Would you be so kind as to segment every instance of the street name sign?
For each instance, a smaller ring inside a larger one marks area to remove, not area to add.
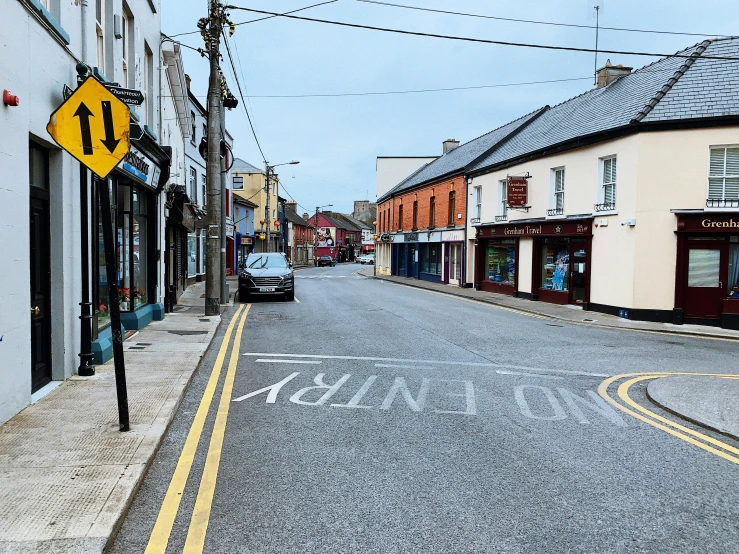
[[[122,102],[91,75],[51,114],[47,130],[56,143],[101,178],[105,178],[113,170],[129,151],[130,145],[130,111],[127,105]]]
[[[134,89],[130,89],[110,84],[104,84],[104,86],[120,100],[129,105],[139,106],[143,104],[144,100],[144,96],[142,92]]]

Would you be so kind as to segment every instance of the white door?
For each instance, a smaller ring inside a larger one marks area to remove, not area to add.
[[[461,244],[456,243],[452,243],[448,245],[450,250],[449,255],[449,284],[455,285],[459,285],[461,280]]]

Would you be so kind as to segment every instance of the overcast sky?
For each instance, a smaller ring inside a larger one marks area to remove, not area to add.
[[[301,164],[278,169],[284,189],[302,205],[313,210],[316,205],[334,204],[334,210],[351,213],[353,199],[375,199],[375,162],[377,156],[441,155],[442,141],[450,137],[466,142],[543,105],[553,105],[591,88],[595,55],[461,42],[356,29],[282,18],[274,18],[237,27],[232,43],[238,75],[246,96],[371,92],[490,85],[577,78],[585,79],[569,82],[417,94],[328,98],[246,98],[265,155],[271,165],[297,159]],[[349,0],[339,0],[295,15],[400,29],[495,40],[594,48],[595,31],[588,29],[511,22],[428,13]],[[684,0],[605,0],[600,22],[602,26],[714,34],[737,34],[739,19],[735,0],[713,0],[701,3]],[[387,0],[394,3],[493,16],[594,26],[592,1],[520,0],[512,3],[487,0]],[[701,41],[702,37],[600,30],[600,49],[671,53]],[[194,30],[198,18],[206,16],[207,0],[162,0],[162,32],[172,34]],[[235,139],[236,155],[261,168],[263,163],[241,106],[227,114],[227,127]],[[193,92],[205,103],[209,62],[193,51],[183,48],[186,72],[192,77]],[[313,4],[321,0],[229,0],[235,5],[261,10],[285,12]],[[658,58],[600,53],[598,61],[641,67]],[[231,18],[238,23],[262,16],[232,9]],[[194,47],[204,44],[197,34],[177,39]],[[230,68],[226,72],[231,90],[239,96]]]

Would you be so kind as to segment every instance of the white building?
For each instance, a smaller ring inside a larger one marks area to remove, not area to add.
[[[432,162],[438,158],[438,156],[378,156],[376,160],[376,198],[381,197],[411,174],[423,166]]]
[[[127,328],[138,328],[154,318],[163,317],[156,250],[161,249],[159,177],[167,175],[169,158],[157,142],[159,131],[160,17],[158,0],[91,0],[85,4],[58,0],[21,0],[4,3],[0,27],[3,47],[0,62],[1,87],[19,98],[19,106],[0,104],[0,127],[4,130],[0,153],[0,173],[5,177],[0,192],[0,242],[3,246],[0,308],[0,423],[7,420],[32,401],[32,394],[43,395],[57,382],[74,374],[80,362],[80,307],[82,283],[81,220],[80,191],[85,189],[90,208],[88,250],[92,305],[96,312],[93,319],[93,351],[98,362],[110,355],[110,331],[107,322],[107,288],[100,262],[102,257],[97,200],[98,186],[71,156],[63,152],[52,140],[46,129],[50,114],[64,101],[62,86],[77,87],[77,64],[84,61],[98,78],[140,90],[145,94],[145,104],[133,110],[147,133],[108,181],[116,205],[117,251],[121,265],[120,283],[131,292],[122,317]]]

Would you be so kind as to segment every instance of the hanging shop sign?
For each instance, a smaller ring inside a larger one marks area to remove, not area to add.
[[[508,206],[512,208],[518,208],[527,206],[528,200],[528,176],[509,176],[507,180],[507,185],[506,189]]]
[[[51,114],[47,130],[56,143],[101,178],[105,178],[128,153],[130,145],[130,109],[91,75]]]
[[[253,238],[250,236],[242,236],[241,239],[241,244],[244,245],[251,245],[253,242]]]
[[[464,241],[464,230],[455,230],[453,231],[442,231],[441,236],[441,242],[459,242]]]
[[[133,177],[137,180],[150,187],[156,189],[160,173],[160,169],[156,163],[134,146],[131,146],[129,152],[127,153],[119,167],[122,171]]]

